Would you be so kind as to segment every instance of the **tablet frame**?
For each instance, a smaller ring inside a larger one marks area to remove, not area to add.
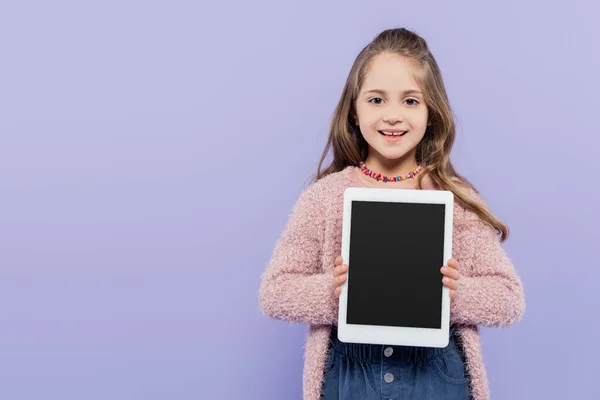
[[[452,255],[452,247],[454,196],[451,191],[437,190],[395,189],[383,188],[351,188],[345,189],[344,196],[342,235],[342,254],[343,262],[349,265],[347,280],[341,287],[341,293],[339,301],[338,326],[338,339],[343,342],[354,343],[443,348],[449,344],[450,289],[442,284],[442,302],[441,329],[350,324],[346,324],[348,292],[348,284],[351,278],[352,266],[346,261],[350,259],[351,212],[353,201],[371,201],[413,203],[440,204],[445,205],[444,237],[443,266],[447,264]],[[442,277],[440,272],[440,284]]]

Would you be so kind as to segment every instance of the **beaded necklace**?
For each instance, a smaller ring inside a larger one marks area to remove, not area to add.
[[[364,174],[378,181],[389,182],[398,182],[414,178],[421,170],[423,166],[419,166],[414,170],[403,176],[398,175],[396,176],[386,176],[375,172],[367,168],[364,162],[360,162],[359,166]]]

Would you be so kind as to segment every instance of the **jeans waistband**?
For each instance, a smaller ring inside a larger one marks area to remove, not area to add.
[[[424,364],[434,359],[442,356],[449,351],[456,349],[455,328],[451,327],[448,347],[442,348],[436,348],[404,346],[363,344],[355,343],[345,343],[340,341],[337,337],[337,328],[333,327],[331,335],[331,340],[330,345],[336,353],[348,359],[365,363],[379,363],[383,357],[400,363],[413,364]]]

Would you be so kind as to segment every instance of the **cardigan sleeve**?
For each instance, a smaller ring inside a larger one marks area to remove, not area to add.
[[[324,235],[325,211],[320,205],[318,194],[313,185],[302,194],[294,207],[293,212],[282,234],[278,240],[266,270],[263,274],[259,294],[261,308],[266,315],[278,319],[315,325],[335,324],[337,316],[337,299],[335,295],[334,277],[332,272],[322,272],[320,267]]]
[[[458,324],[498,327],[510,325],[518,321],[522,316],[525,310],[524,294],[522,284],[509,257],[502,247],[495,229],[480,220],[465,223],[468,231],[465,239],[473,247],[468,251],[472,255],[470,259],[463,261],[471,263],[470,268],[462,268],[455,297],[451,302],[451,321]]]

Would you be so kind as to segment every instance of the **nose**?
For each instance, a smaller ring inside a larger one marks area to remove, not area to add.
[[[399,122],[403,122],[403,117],[400,117],[402,116],[395,114],[397,115],[388,115],[383,117],[383,121],[387,123],[393,124]]]

